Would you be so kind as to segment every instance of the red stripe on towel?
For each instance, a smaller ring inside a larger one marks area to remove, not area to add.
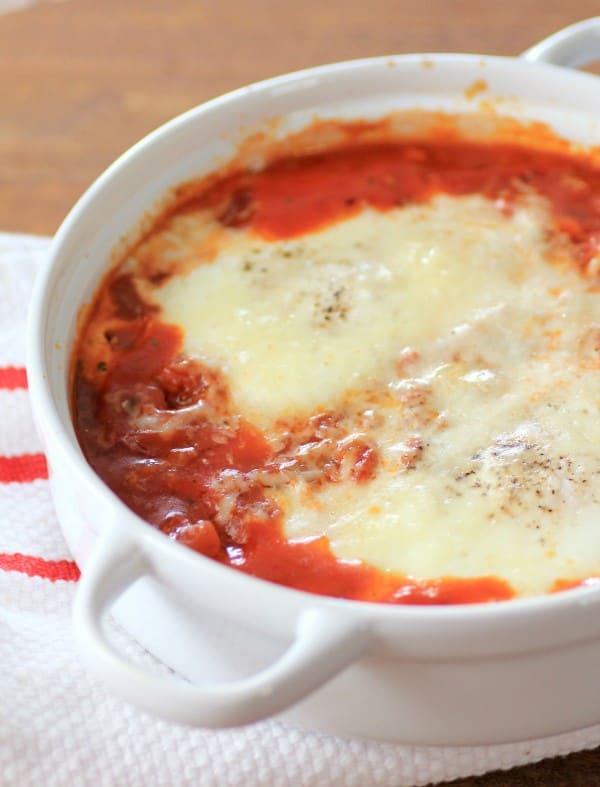
[[[80,576],[80,572],[75,562],[68,560],[50,560],[18,553],[12,554],[0,553],[0,570],[7,571],[13,571],[25,574],[31,577],[37,576],[54,582],[59,580],[70,581],[77,581]]]
[[[7,390],[23,389],[27,389],[27,378],[25,368],[19,367],[0,367],[0,389],[9,389]]]
[[[41,452],[34,454],[26,454],[14,456],[0,456],[0,483],[8,483],[12,482],[25,483],[40,479],[48,479],[48,469],[45,457]]]

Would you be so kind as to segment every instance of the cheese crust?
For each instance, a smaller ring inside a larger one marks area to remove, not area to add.
[[[443,582],[491,578],[497,585],[488,595],[450,594],[449,603],[540,594],[596,578],[600,573],[600,375],[600,319],[595,238],[600,236],[599,173],[579,160],[548,156],[516,150],[521,168],[543,173],[533,182],[493,163],[506,150],[470,143],[463,148],[487,159],[490,172],[479,184],[457,150],[439,170],[421,163],[430,153],[426,143],[366,154],[365,182],[395,154],[437,182],[429,190],[385,202],[379,196],[357,198],[354,180],[344,183],[344,161],[356,169],[356,151],[310,162],[311,177],[334,170],[345,208],[314,211],[299,229],[260,216],[276,197],[285,202],[285,186],[304,199],[299,160],[263,175],[243,174],[243,189],[235,181],[172,213],[132,250],[104,282],[78,344],[74,402],[78,435],[88,459],[129,505],[167,533],[217,560],[296,587],[366,600],[444,603]],[[279,573],[257,558],[261,537],[267,546],[275,528],[278,542],[302,549],[301,565]],[[363,572],[360,587],[297,578],[312,555],[322,574],[335,565]],[[568,223],[569,192],[587,190],[590,209],[576,227]],[[563,183],[564,193],[549,192],[553,176]],[[141,500],[156,483],[155,505]],[[118,474],[110,470],[111,457],[118,457]]]

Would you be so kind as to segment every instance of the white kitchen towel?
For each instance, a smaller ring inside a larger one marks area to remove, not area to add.
[[[154,719],[114,698],[83,668],[73,643],[70,612],[79,573],[70,556],[51,505],[45,461],[31,419],[26,385],[24,338],[27,305],[36,273],[45,261],[48,239],[0,233],[0,784],[4,787],[277,787],[395,787],[435,783],[517,765],[600,745],[600,726],[541,740],[501,746],[442,748],[407,746],[361,740],[350,740],[293,729],[275,720],[237,729],[219,731],[193,730]],[[124,651],[150,665],[155,660],[120,630],[119,643]]]

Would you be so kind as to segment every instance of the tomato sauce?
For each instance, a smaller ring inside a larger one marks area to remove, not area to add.
[[[438,194],[459,195],[478,194],[500,202],[508,213],[517,198],[530,191],[545,197],[555,217],[556,227],[580,247],[581,260],[584,265],[600,246],[600,171],[583,158],[556,152],[529,149],[515,144],[460,142],[423,142],[371,145],[282,160],[260,173],[240,173],[226,179],[190,203],[186,209],[220,206],[220,218],[226,226],[249,226],[262,237],[272,239],[292,238],[356,214],[367,205],[382,211],[408,204],[425,202]]]
[[[230,405],[226,382],[198,363],[179,359],[180,331],[147,314],[130,334],[122,332],[110,338],[119,355],[119,363],[103,370],[93,385],[77,369],[75,383],[75,407],[78,436],[87,459],[114,492],[140,516],[189,547],[238,570],[304,591],[351,599],[393,603],[438,604],[478,602],[508,599],[514,595],[508,584],[494,577],[470,579],[448,578],[427,582],[381,571],[364,563],[339,560],[333,555],[325,538],[293,543],[284,537],[280,510],[253,476],[257,470],[278,471],[278,458],[261,435],[250,423],[238,422],[233,430],[222,427]],[[211,408],[213,418],[201,414],[185,418],[185,424],[160,431],[161,414],[183,412],[193,403],[203,402]],[[375,468],[365,472],[365,467],[373,462],[363,450],[354,453],[353,477],[358,484],[366,482]],[[326,413],[303,425],[294,425],[306,446],[327,419]],[[226,522],[217,522],[219,506],[229,491],[227,478],[236,496]],[[323,482],[335,482],[335,476],[323,458]],[[221,422],[215,423],[214,413],[219,412]],[[153,428],[143,420],[150,418]]]
[[[131,277],[119,270],[108,277],[92,309],[74,357],[73,407],[77,434],[86,458],[117,495],[141,517],[187,546],[237,570],[301,590],[343,598],[399,604],[452,604],[507,600],[515,595],[509,584],[497,577],[417,579],[382,571],[364,563],[339,560],[333,554],[325,537],[296,543],[285,538],[281,511],[270,494],[265,475],[275,479],[287,468],[309,463],[318,473],[317,484],[337,483],[341,466],[350,463],[353,482],[365,485],[378,470],[377,448],[366,441],[348,445],[344,421],[334,413],[319,413],[302,423],[286,424],[291,439],[274,450],[257,428],[233,412],[226,379],[218,371],[181,356],[182,335],[178,328],[162,323],[156,308],[142,300]],[[225,227],[248,227],[265,239],[291,238],[354,215],[366,206],[383,211],[406,204],[424,202],[439,194],[481,194],[498,201],[503,211],[511,211],[514,203],[530,190],[547,198],[558,232],[577,247],[581,266],[586,266],[600,244],[600,172],[582,159],[564,154],[530,150],[515,145],[425,142],[357,146],[316,155],[286,158],[257,173],[241,172],[213,184],[177,209],[182,213],[210,207]],[[112,325],[101,337],[109,354],[95,364],[88,331],[99,318]]]

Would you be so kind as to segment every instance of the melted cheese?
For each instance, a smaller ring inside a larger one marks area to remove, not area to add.
[[[380,464],[374,479],[360,485],[350,479],[318,486],[299,476],[272,491],[285,515],[285,530],[290,539],[309,539],[325,534],[338,558],[365,560],[381,568],[419,577],[496,575],[509,581],[519,594],[544,593],[557,578],[579,577],[600,572],[599,479],[600,328],[596,293],[568,259],[568,248],[546,245],[548,219],[542,201],[530,198],[508,215],[484,197],[438,197],[430,202],[381,213],[369,210],[321,231],[288,241],[268,242],[239,229],[221,232],[217,248],[211,235],[211,255],[179,249],[182,272],[152,291],[165,320],[182,326],[186,353],[225,370],[237,409],[276,442],[278,420],[331,409],[362,407],[356,434],[368,433],[378,446]],[[416,446],[416,461],[406,461]]]
[[[420,344],[445,334],[478,309],[495,305],[494,285],[506,286],[508,279],[517,287],[523,270],[539,246],[540,229],[525,210],[503,221],[493,205],[477,198],[458,200],[440,196],[435,203],[382,213],[367,210],[355,218],[297,240],[279,243],[262,242],[242,232],[229,233],[228,241],[211,265],[200,265],[188,275],[173,278],[159,295],[165,318],[184,327],[186,352],[226,369],[239,409],[263,425],[284,414],[309,412],[341,397],[348,388],[363,385],[368,378],[381,376],[404,345]]]

